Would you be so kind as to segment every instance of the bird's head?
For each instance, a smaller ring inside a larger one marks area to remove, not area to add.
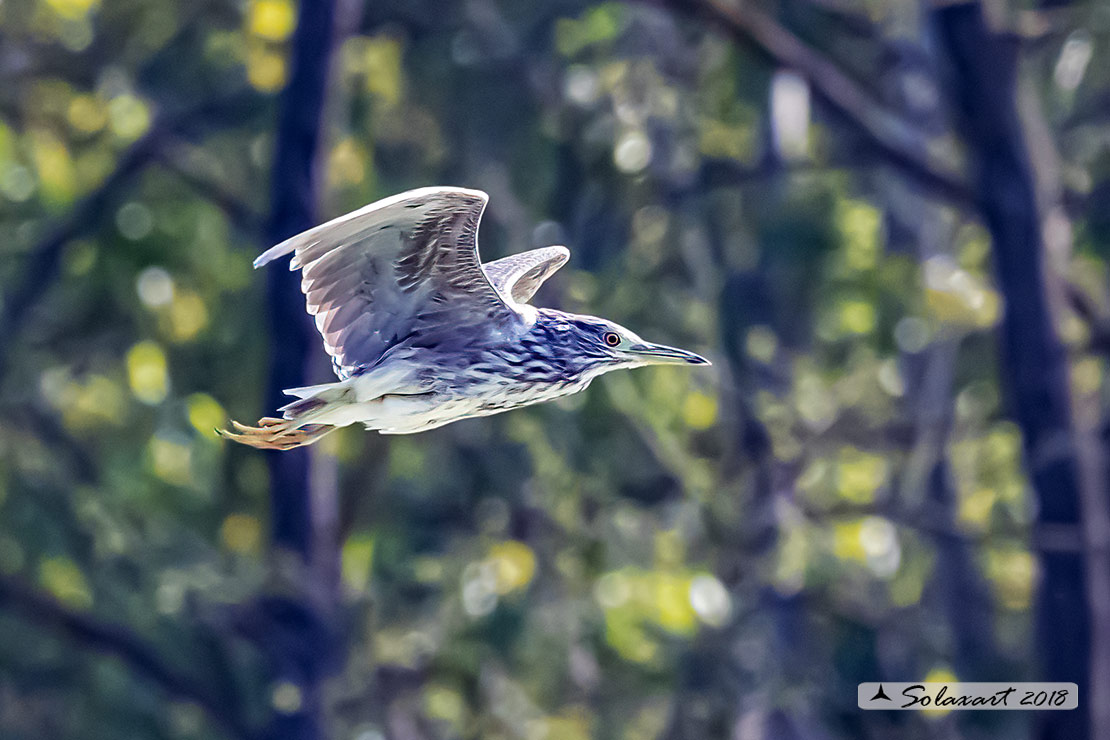
[[[540,308],[537,323],[542,325],[544,333],[549,335],[552,344],[572,353],[580,366],[592,375],[614,369],[658,364],[710,365],[708,360],[692,352],[660,344],[645,341],[634,332],[614,322],[597,317],[572,314]]]

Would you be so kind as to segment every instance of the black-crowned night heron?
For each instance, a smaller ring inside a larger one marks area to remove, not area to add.
[[[612,370],[659,363],[710,364],[704,358],[684,350],[646,342],[631,331],[608,320],[527,305],[541,284],[569,259],[569,250],[560,246],[544,247],[483,264],[478,257],[477,229],[488,198],[482,191],[425,187],[382,200],[293,237],[264,252],[254,263],[256,268],[292,252],[290,270],[302,269],[302,289],[340,381],[284,391],[298,399],[282,408],[284,419],[262,418],[255,428],[232,422],[237,432],[221,431],[228,438],[259,448],[286,449],[313,442],[334,428],[359,423],[385,434],[405,434],[427,430],[469,417],[488,415],[578,392],[599,375]]]

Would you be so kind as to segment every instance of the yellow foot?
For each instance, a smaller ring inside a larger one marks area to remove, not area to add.
[[[285,450],[312,443],[335,428],[334,426],[321,424],[311,424],[297,429],[295,420],[285,420],[268,417],[260,419],[257,426],[253,427],[234,421],[230,422],[237,432],[217,429],[217,434],[227,439],[260,449],[270,449]]]
[[[252,427],[235,421],[231,421],[232,425],[239,433],[272,437],[279,435],[294,428],[294,422],[286,420],[286,421],[266,417],[258,421],[258,426]]]

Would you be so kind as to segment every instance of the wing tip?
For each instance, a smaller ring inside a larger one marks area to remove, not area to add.
[[[454,186],[430,186],[411,190],[389,197],[381,199],[350,213],[296,235],[266,250],[253,261],[253,268],[257,269],[286,254],[293,253],[298,245],[297,241],[306,235],[337,221],[361,213],[370,212],[398,204],[410,199],[431,196],[453,194],[475,198],[484,204],[488,203],[489,197],[487,193],[481,190]],[[294,271],[298,266],[295,261],[289,267]]]
[[[257,269],[269,263],[278,258],[294,251],[294,246],[292,245],[293,239],[289,239],[278,244],[268,249],[256,258],[253,262],[253,268]]]
[[[555,264],[551,269],[551,273],[560,268],[568,262],[571,256],[571,252],[568,247],[561,245],[552,245],[542,248],[557,256],[554,258]]]

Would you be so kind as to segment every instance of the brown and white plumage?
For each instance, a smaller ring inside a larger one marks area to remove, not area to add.
[[[530,301],[543,282],[568,261],[570,254],[568,250],[560,245],[536,249],[499,259],[482,265],[483,271],[494,287],[508,303],[524,304]]]
[[[233,423],[239,432],[224,435],[253,446],[282,449],[311,442],[336,427],[359,422],[385,433],[410,433],[575,392],[599,374],[617,367],[663,362],[706,363],[702,358],[684,351],[645,343],[629,330],[604,320],[533,308],[528,303],[542,283],[567,261],[570,252],[562,246],[544,247],[483,264],[478,257],[477,229],[488,198],[482,191],[451,188],[424,188],[379,201],[288,239],[263,253],[254,263],[256,268],[291,253],[290,270],[302,270],[302,290],[341,382],[286,391],[299,399],[283,408],[285,419],[264,418],[256,428]],[[623,345],[596,346],[617,336]]]
[[[426,187],[380,201],[292,237],[266,251],[253,262],[256,269],[291,252],[290,270],[300,269],[307,310],[311,313],[342,378],[377,362],[385,352],[410,336],[443,328],[488,331],[506,330],[521,319],[483,273],[477,249],[477,228],[488,199],[482,191]]]

